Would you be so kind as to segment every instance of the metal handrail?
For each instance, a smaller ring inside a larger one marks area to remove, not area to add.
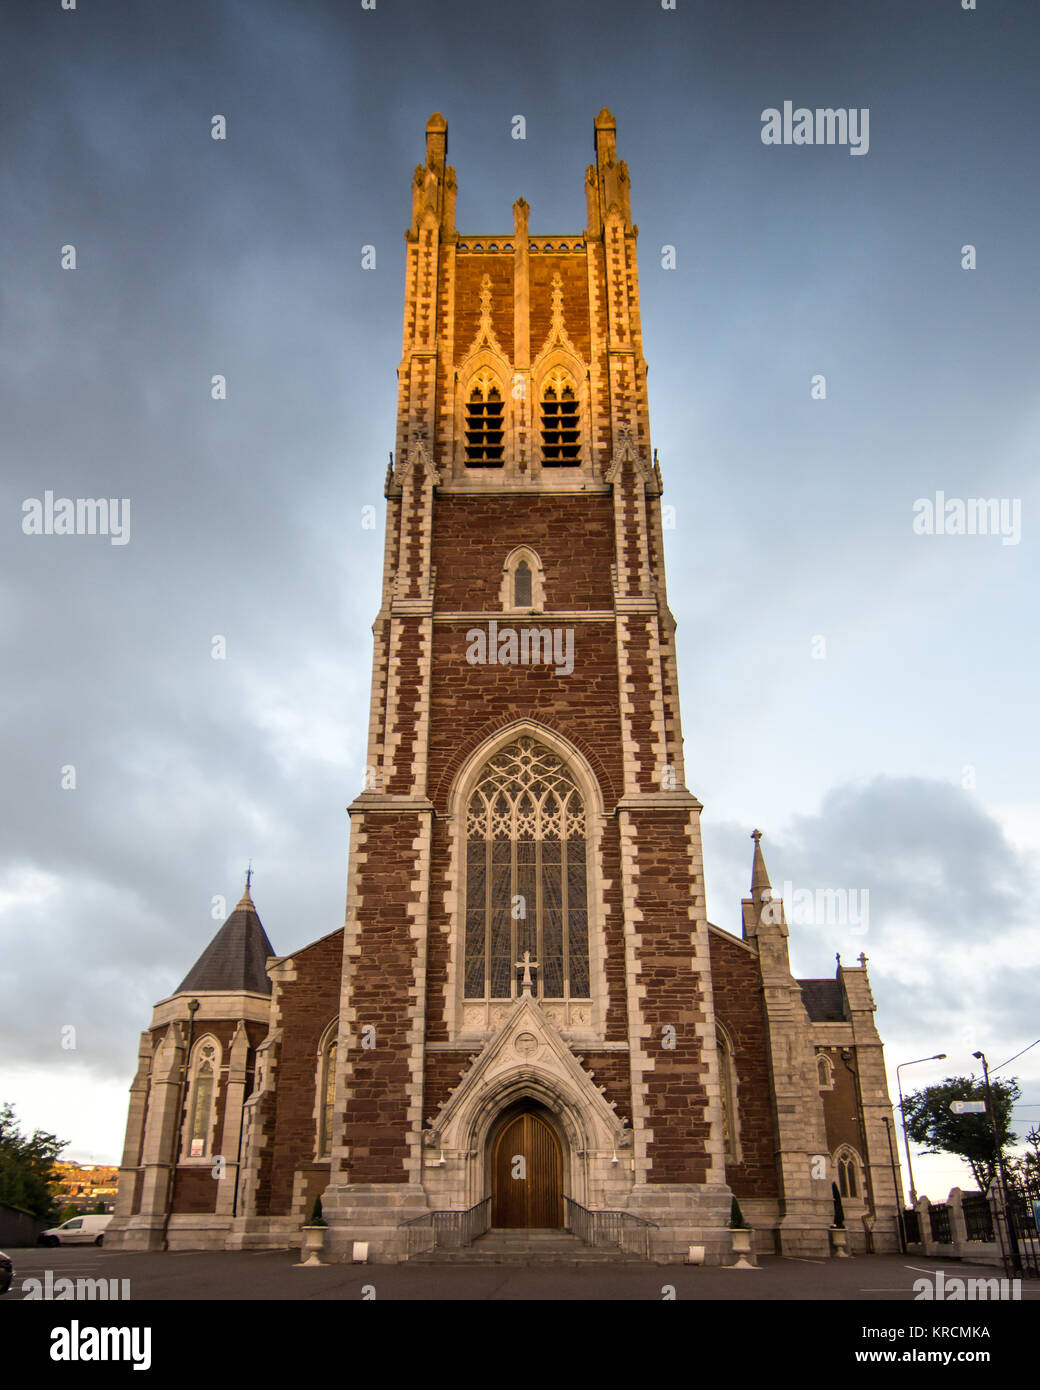
[[[588,1209],[570,1197],[564,1196],[565,1210],[565,1227],[585,1243],[592,1246],[614,1245],[626,1253],[634,1253],[649,1261],[650,1255],[650,1228],[657,1229],[657,1223],[629,1212],[617,1209]]]
[[[408,1255],[428,1253],[437,1248],[450,1249],[463,1249],[489,1230],[491,1196],[487,1195],[467,1210],[433,1210],[399,1224],[401,1229],[405,1230]]]

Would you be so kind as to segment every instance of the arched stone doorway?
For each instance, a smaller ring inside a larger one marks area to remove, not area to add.
[[[560,1228],[564,1224],[563,1201],[563,1151],[561,1139],[545,1108],[530,1101],[508,1109],[494,1129],[489,1140],[489,1174],[492,1199],[491,1225],[495,1228]]]

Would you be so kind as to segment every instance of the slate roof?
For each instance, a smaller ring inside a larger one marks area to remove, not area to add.
[[[835,979],[798,980],[806,1010],[811,1021],[826,1022],[845,1022],[843,992],[840,981]]]
[[[261,923],[247,887],[243,897],[188,973],[176,993],[203,991],[247,991],[268,995],[272,994],[272,983],[266,972],[266,963],[275,953]]]

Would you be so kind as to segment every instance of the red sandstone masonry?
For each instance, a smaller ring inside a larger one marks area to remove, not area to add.
[[[350,962],[353,1045],[350,1049],[344,1141],[351,1153],[343,1168],[352,1183],[405,1182],[407,1170],[411,1066],[409,1010],[414,1001],[413,959],[416,946],[411,934],[413,919],[406,910],[414,895],[411,885],[418,875],[413,845],[419,834],[419,818],[412,812],[366,814],[364,820],[366,862],[361,879],[361,901],[357,914],[363,948]],[[366,1024],[375,1028],[376,1047],[361,1048],[361,1033]]]
[[[742,1163],[726,1165],[726,1177],[736,1197],[774,1197],[778,1195],[778,1178],[775,1158],[776,1128],[762,986],[758,958],[736,941],[728,942],[712,930],[709,935],[716,1020],[724,1027],[733,1045],[737,1084],[737,1105]]]
[[[394,735],[400,736],[395,751],[393,769],[387,780],[386,792],[397,795],[408,795],[413,781],[412,765],[420,699],[423,685],[422,654],[423,645],[420,620],[398,618],[393,621],[399,637],[396,644],[397,687],[397,706],[393,726],[387,731],[389,740]]]
[[[552,256],[539,252],[530,256],[530,339],[532,362],[536,359],[544,346],[552,328],[552,284],[554,276],[559,275],[563,294],[563,320],[566,333],[585,362],[591,356],[587,272],[587,258],[583,255]]]
[[[517,713],[541,721],[596,750],[615,787],[623,785],[617,705],[616,635],[613,620],[576,625],[574,639],[574,670],[569,676],[557,675],[553,666],[490,665],[470,664],[466,659],[470,621],[449,624],[434,624],[434,697],[430,716],[429,787],[441,787],[445,768],[452,762],[467,729],[502,716],[517,717]]]
[[[641,1013],[650,1030],[644,1046],[654,1065],[644,1076],[647,1088],[647,1125],[653,1136],[648,1148],[651,1164],[650,1183],[694,1183],[706,1181],[708,1165],[706,1147],[710,1135],[701,1040],[695,1029],[705,1018],[703,989],[710,986],[710,978],[695,976],[692,966],[688,813],[635,813],[631,815],[637,827],[637,909],[643,916],[637,928],[643,943],[638,952],[640,985],[646,990]],[[675,1030],[675,1049],[663,1047],[664,1028],[670,1024]]]
[[[277,1107],[271,1144],[273,1155],[268,1174],[268,1213],[275,1216],[290,1213],[296,1168],[313,1166],[316,1144],[315,1095],[320,1037],[335,1018],[339,1008],[343,929],[338,930],[292,956],[296,978],[280,985],[279,1006],[282,1040],[277,1073]],[[328,1163],[323,1166],[327,1185]]]
[[[456,254],[455,327],[455,363],[459,363],[467,356],[479,330],[481,281],[486,274],[491,280],[492,307],[491,322],[495,336],[508,360],[513,360],[514,352],[513,280],[514,258],[508,254],[481,255],[468,253]],[[500,245],[510,238],[498,238]]]
[[[486,495],[473,497],[448,494],[435,499],[432,561],[437,573],[436,612],[462,610],[501,615],[500,592],[503,565],[510,550],[523,543],[537,551],[544,569],[546,614],[536,616],[547,621],[552,609],[610,611],[614,605],[610,571],[614,558],[612,501],[609,496],[536,495],[532,497]]]

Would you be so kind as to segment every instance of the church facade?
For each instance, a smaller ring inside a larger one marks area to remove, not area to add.
[[[386,478],[387,517],[381,606],[376,618],[366,786],[352,803],[346,925],[286,957],[275,956],[247,887],[240,902],[178,989],[155,1007],[133,1082],[116,1212],[105,1241],[118,1249],[293,1247],[320,1197],[331,1257],[349,1259],[356,1240],[379,1262],[408,1258],[409,1232],[436,1212],[468,1212],[475,1227],[587,1230],[600,1212],[643,1234],[654,1260],[680,1260],[697,1244],[710,1264],[730,1259],[730,1205],[735,1194],[760,1252],[826,1256],[838,1184],[851,1249],[895,1250],[901,1193],[892,1144],[892,1113],[865,958],[824,980],[792,977],[783,903],[773,897],[757,830],[739,938],[706,921],[699,801],[686,785],[674,629],[665,586],[660,469],[651,444],[628,170],[616,151],[615,120],[605,109],[595,120],[595,161],[586,171],[586,227],[580,234],[532,235],[525,201],[514,203],[512,232],[483,236],[458,233],[445,119],[433,115],[412,187],[395,454]]]

